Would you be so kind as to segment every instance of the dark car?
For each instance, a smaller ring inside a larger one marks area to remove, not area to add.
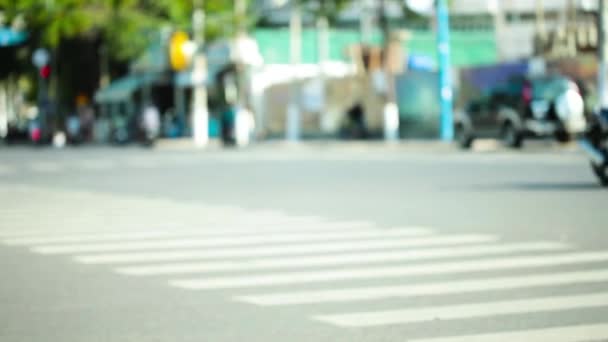
[[[561,142],[567,142],[572,136],[585,132],[586,122],[583,98],[576,83],[566,77],[559,75],[551,75],[539,77],[517,77],[491,89],[478,99],[472,101],[466,106],[465,110],[457,114],[455,120],[456,124],[455,129],[457,142],[464,148],[469,148],[475,138],[500,137],[508,147],[518,148],[522,146],[523,139],[529,137],[553,137]]]

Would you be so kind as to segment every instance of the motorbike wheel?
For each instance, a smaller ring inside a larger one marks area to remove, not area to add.
[[[555,139],[560,143],[568,143],[571,139],[570,135],[568,132],[564,131],[557,131],[555,134]]]
[[[522,135],[513,124],[509,122],[504,125],[502,129],[501,135],[502,139],[504,145],[511,148],[518,149],[522,147],[523,143],[523,139]]]
[[[598,165],[594,163],[591,163],[591,166],[594,172],[600,181],[603,187],[604,186],[608,187],[608,165]]]
[[[465,149],[469,149],[471,148],[474,141],[474,138],[472,134],[461,125],[457,125],[455,128],[454,134],[455,136],[455,140],[460,148]]]
[[[141,142],[141,144],[143,147],[150,148],[154,147],[156,142],[156,139],[152,138],[144,138]]]

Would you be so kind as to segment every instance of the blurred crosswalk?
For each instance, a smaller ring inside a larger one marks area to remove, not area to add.
[[[7,204],[0,211],[3,221],[0,231],[0,240],[6,248],[26,248],[45,257],[67,257],[78,263],[102,265],[126,277],[150,277],[150,281],[161,281],[176,289],[192,291],[215,291],[228,300],[280,314],[281,307],[300,307],[303,319],[344,329],[368,329],[391,326],[415,326],[439,321],[444,322],[457,321],[466,326],[486,317],[526,317],[530,315],[608,308],[608,289],[595,290],[587,285],[608,285],[608,252],[584,250],[561,242],[545,241],[504,241],[498,236],[473,232],[465,234],[443,234],[437,228],[416,226],[380,227],[370,222],[330,220],[311,216],[294,216],[274,210],[258,211],[234,207],[179,203],[161,199],[137,199],[82,192],[74,193],[17,188],[13,191],[29,191],[30,196],[56,199],[42,212],[34,206]],[[608,339],[608,319],[595,320],[579,325],[561,323],[540,327],[522,325],[518,330],[489,332],[478,335],[461,335],[444,330],[439,333],[428,331],[428,342],[511,341],[579,341]],[[72,217],[64,216],[75,203],[93,200],[97,203],[96,207]],[[547,289],[546,293],[514,299],[504,293],[530,289]],[[589,290],[567,293],[552,292],[556,288],[579,285]],[[30,223],[24,216],[34,210],[39,210],[41,219]],[[420,300],[415,304],[408,304],[404,299]],[[182,218],[168,221],[166,217]]]

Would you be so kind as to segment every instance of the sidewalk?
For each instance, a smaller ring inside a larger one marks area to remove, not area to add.
[[[233,147],[227,149],[238,150],[277,151],[303,151],[326,150],[363,151],[402,151],[435,152],[452,152],[458,150],[457,146],[451,143],[447,143],[436,140],[402,140],[394,142],[387,142],[380,140],[352,141],[342,140],[310,139],[297,142],[291,142],[284,140],[268,140],[253,142],[249,145],[245,147]],[[210,140],[209,144],[202,149],[196,146],[191,138],[180,138],[176,139],[161,139],[156,143],[155,148],[159,150],[195,150],[199,149],[209,151],[216,151],[226,149],[218,139]]]
[[[233,150],[262,152],[266,151],[279,152],[296,152],[333,151],[356,152],[406,152],[429,153],[445,153],[468,152],[461,149],[454,143],[432,140],[412,139],[387,142],[380,140],[367,140],[363,141],[316,139],[302,140],[298,142],[291,142],[284,140],[268,140],[253,142],[248,146],[239,148],[235,147],[225,148],[218,139],[211,140],[205,148],[198,148],[191,138],[180,138],[178,139],[162,139],[157,142],[155,149],[165,151],[192,151],[196,150],[207,151],[214,151]],[[550,140],[528,140],[522,149],[512,149],[504,147],[499,141],[488,139],[480,139],[475,141],[474,146],[469,152],[478,153],[508,152],[520,153],[555,152],[561,153],[578,151],[577,143],[559,144]]]

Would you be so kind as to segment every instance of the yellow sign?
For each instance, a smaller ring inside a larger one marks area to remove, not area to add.
[[[180,71],[185,69],[189,66],[190,62],[190,57],[187,53],[185,47],[189,43],[189,39],[188,34],[182,31],[176,31],[172,36],[170,40],[169,50],[169,54],[171,66],[175,71]]]

